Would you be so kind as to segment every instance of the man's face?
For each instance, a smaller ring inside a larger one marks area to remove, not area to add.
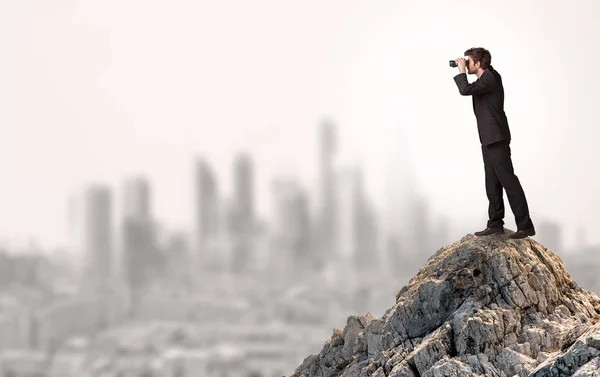
[[[480,63],[474,63],[473,59],[471,56],[467,56],[468,58],[466,64],[466,68],[468,73],[471,74],[475,74],[477,71],[479,64]]]

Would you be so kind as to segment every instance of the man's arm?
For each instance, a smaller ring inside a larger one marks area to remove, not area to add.
[[[478,80],[471,84],[468,83],[466,73],[460,73],[453,77],[456,83],[460,94],[465,96],[470,95],[482,93],[491,92],[495,85],[495,80],[493,74],[488,71],[485,71]]]

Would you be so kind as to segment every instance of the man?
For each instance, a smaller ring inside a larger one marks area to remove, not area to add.
[[[504,234],[504,220],[505,210],[503,196],[503,188],[506,192],[511,209],[515,217],[517,231],[508,237],[515,239],[519,239],[535,235],[535,229],[529,214],[528,204],[521,184],[513,169],[510,146],[511,136],[506,115],[504,111],[504,93],[501,76],[491,65],[491,55],[489,51],[483,48],[471,48],[464,52],[465,58],[457,58],[455,61],[460,72],[454,78],[460,94],[466,96],[472,96],[473,107],[477,122],[479,137],[481,143],[484,164],[486,193],[489,201],[488,215],[489,219],[485,230],[473,233],[477,236],[485,236],[493,234]],[[478,79],[470,84],[467,80],[467,73],[476,75]]]

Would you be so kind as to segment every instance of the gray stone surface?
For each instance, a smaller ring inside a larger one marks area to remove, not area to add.
[[[437,251],[396,296],[396,303],[381,319],[370,315],[349,317],[345,329],[335,329],[319,354],[308,356],[291,377],[402,377],[495,376],[502,377],[599,376],[600,360],[600,300],[595,294],[584,289],[572,280],[559,257],[531,238],[512,240],[505,235],[478,238],[471,234]]]

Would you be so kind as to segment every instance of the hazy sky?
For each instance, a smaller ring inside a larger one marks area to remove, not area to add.
[[[525,190],[534,224],[547,217],[559,220],[570,243],[577,225],[585,225],[587,242],[600,242],[598,153],[596,149],[600,134],[598,122],[599,85],[600,1],[504,1],[500,2],[367,0],[293,1],[269,0],[241,1],[71,0],[41,1],[0,1],[0,174],[0,238],[21,239],[32,236],[51,246],[67,237],[67,199],[90,181],[103,181],[120,190],[122,178],[135,173],[146,174],[154,184],[154,213],[173,227],[188,227],[192,218],[192,157],[202,153],[216,168],[223,193],[230,194],[233,157],[238,150],[248,150],[255,156],[259,212],[266,215],[272,210],[269,198],[271,180],[276,174],[295,172],[307,187],[315,184],[317,123],[328,117],[340,126],[340,163],[360,162],[365,170],[368,188],[380,208],[387,208],[384,186],[400,188],[402,164],[415,170],[421,192],[430,198],[432,210],[480,231],[487,216],[483,163],[471,98],[460,96],[452,77],[459,71],[448,66],[448,60],[461,56],[468,47],[485,47],[492,52],[492,64],[503,77],[506,98],[505,107],[513,139],[511,145],[515,171]],[[505,196],[507,226],[514,229],[514,218]]]

